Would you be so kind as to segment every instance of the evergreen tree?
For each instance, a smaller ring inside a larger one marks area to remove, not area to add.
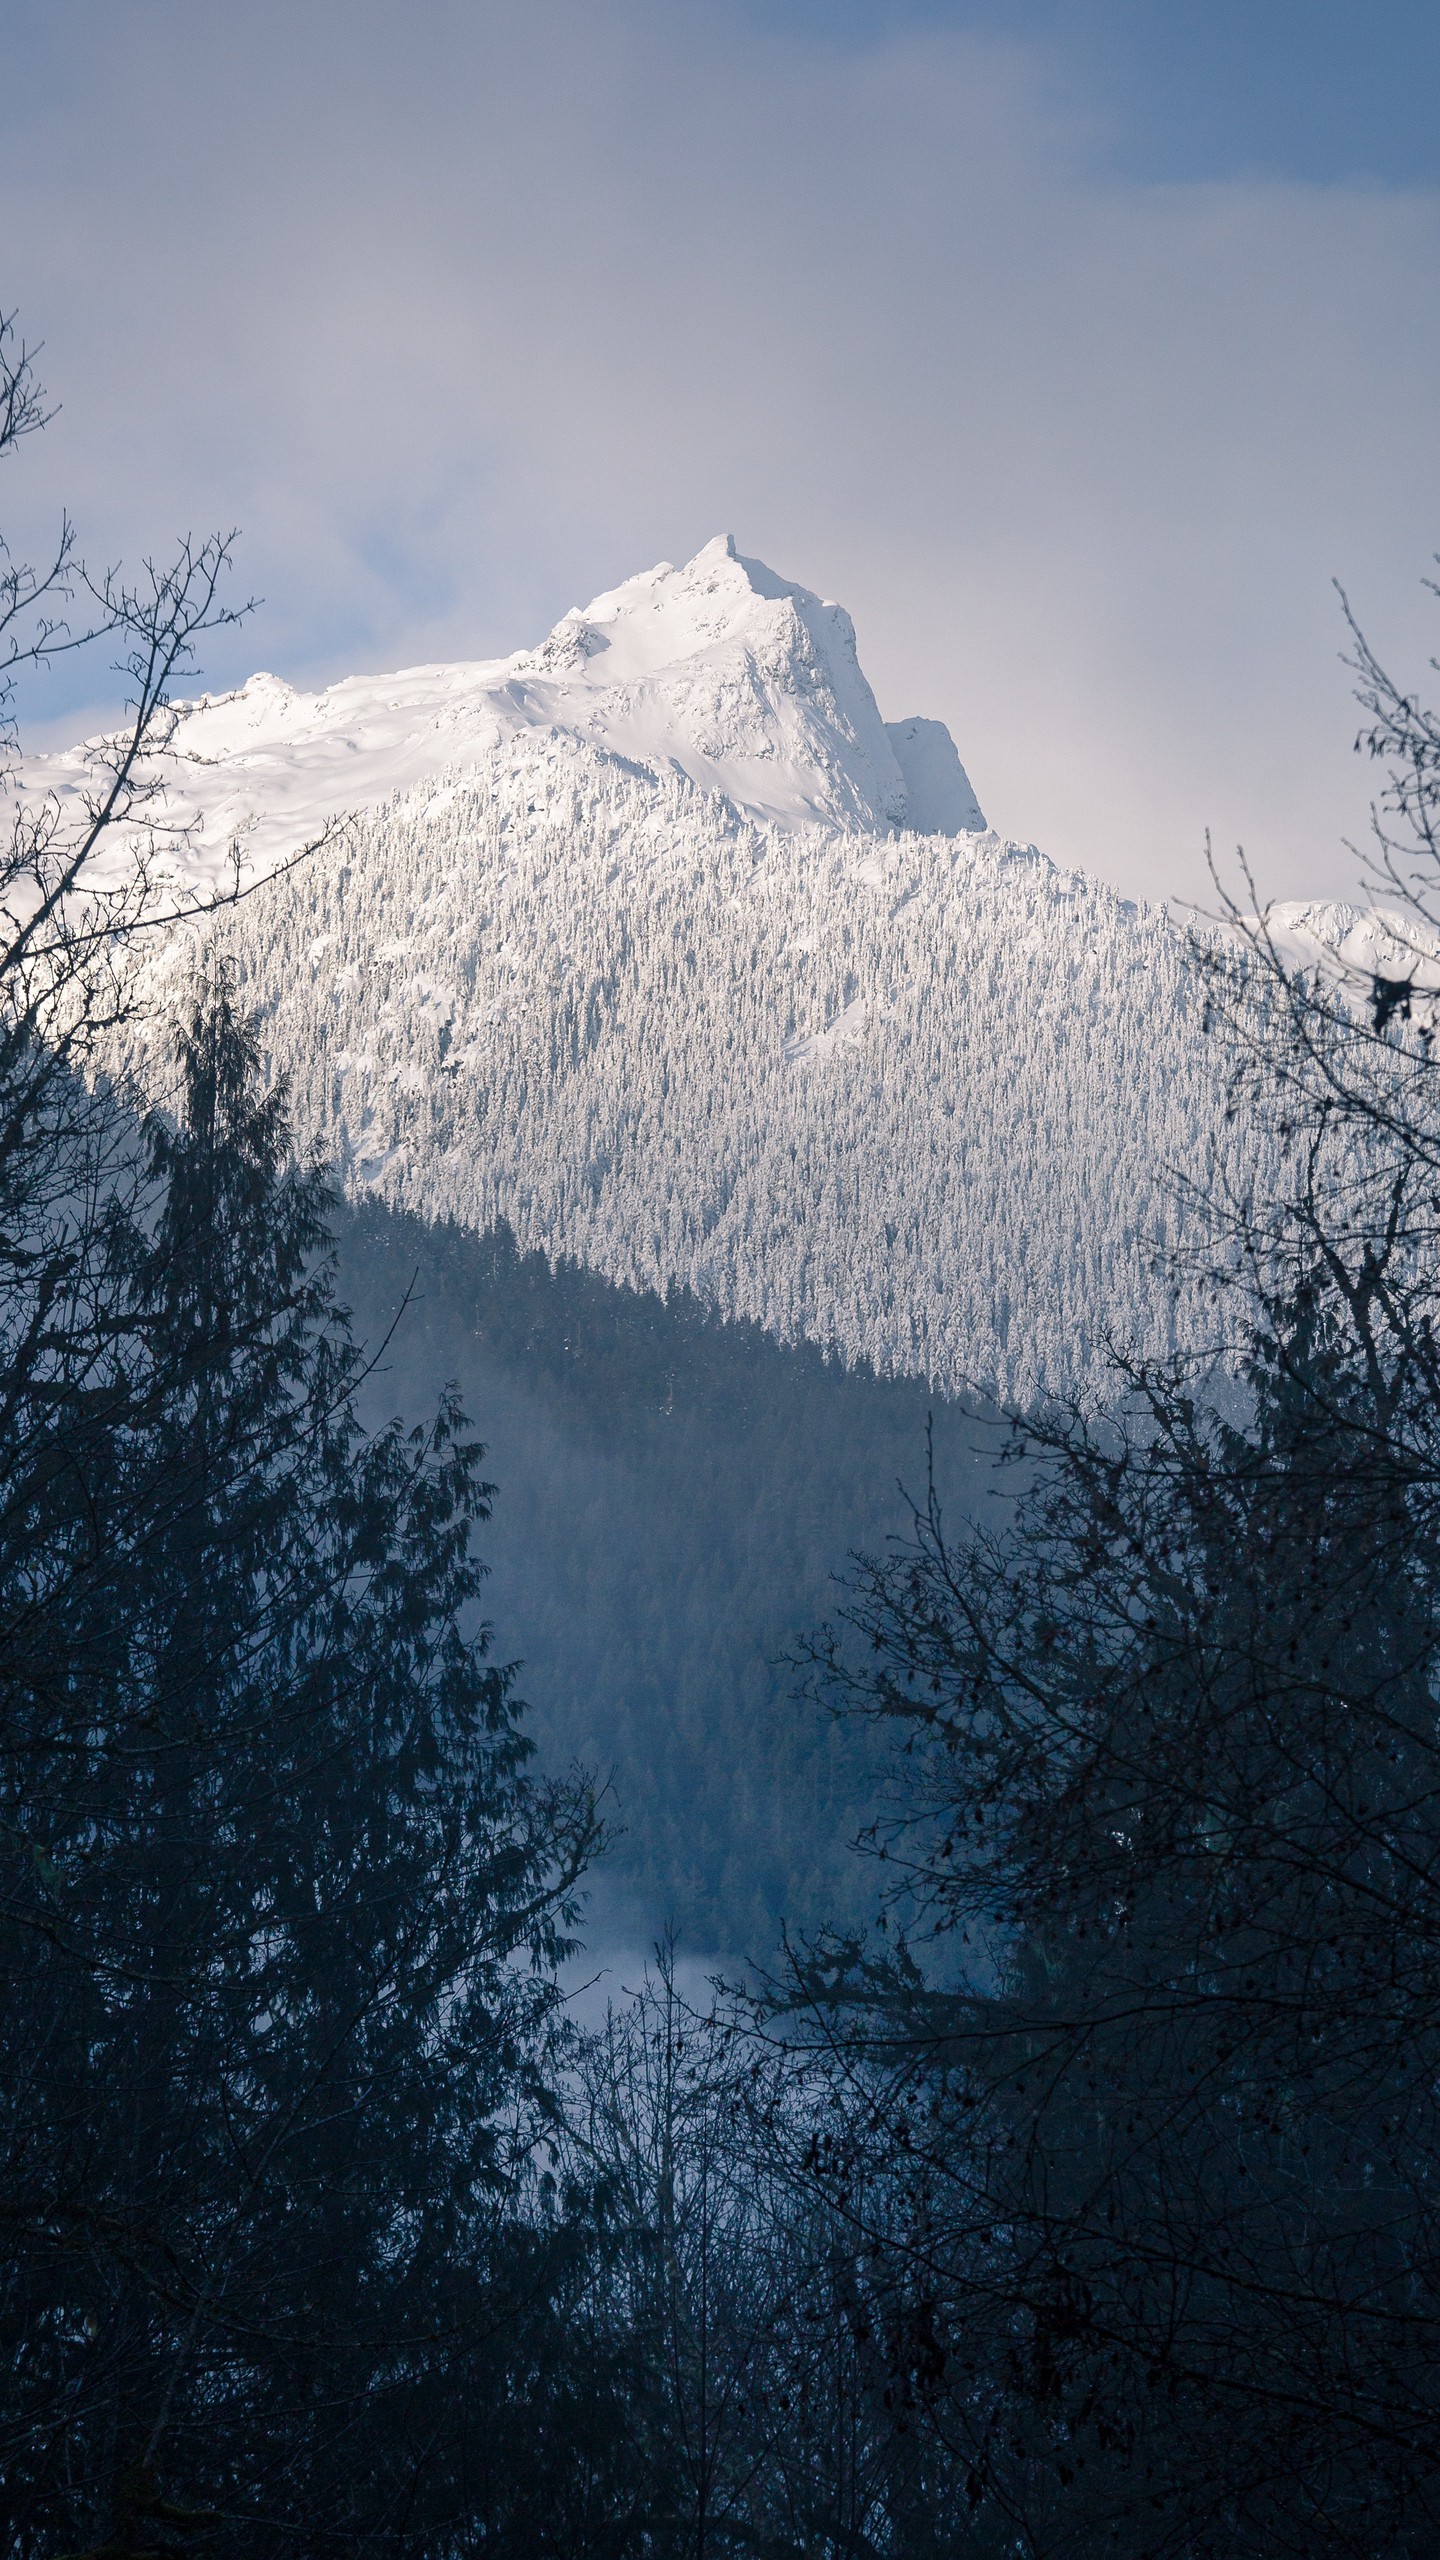
[[[486,1661],[470,1535],[490,1493],[452,1403],[424,1430],[362,1438],[352,1408],[360,1364],[326,1275],[324,1185],[290,1163],[283,1094],[258,1098],[253,1044],[220,986],[180,1041],[181,1109],[147,1131],[151,1199],[109,1215],[110,1314],[103,1377],[55,1417],[52,1445],[6,1506],[0,1550],[4,2189],[7,2194],[0,2506],[14,2550],[161,2548],[195,2534],[210,2548],[440,2549],[467,2530],[496,2548],[544,2549],[560,2473],[536,2459],[555,2394],[591,2390],[562,2372],[552,2307],[575,2246],[536,2178],[536,2144],[552,2115],[553,1972],[596,1830],[586,1789],[533,1776],[508,1673]]]

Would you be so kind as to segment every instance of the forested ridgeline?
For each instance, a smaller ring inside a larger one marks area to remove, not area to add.
[[[996,837],[882,838],[760,828],[679,777],[647,774],[576,740],[538,732],[514,740],[443,786],[401,794],[217,926],[270,1068],[290,1075],[298,1125],[356,1185],[430,1218],[452,1217],[482,1233],[504,1221],[520,1242],[637,1288],[689,1287],[719,1312],[957,1395],[977,1389],[1015,1402],[1099,1382],[1111,1334],[1161,1352],[1195,1320],[1182,1273],[1156,1263],[1176,1225],[1171,1170],[1203,1166],[1210,1149],[1264,1159],[1265,1133],[1225,1121],[1223,1083],[1174,921]]]
[[[384,1347],[361,1404],[371,1415],[422,1414],[448,1379],[485,1436],[485,1469],[500,1489],[486,1533],[485,1605],[501,1658],[520,1657],[533,1732],[555,1770],[577,1759],[607,1782],[606,1815],[616,1835],[599,1886],[603,1927],[643,1946],[668,1922],[692,1955],[769,1957],[782,1922],[803,1927],[862,1911],[869,1882],[850,1845],[872,1812],[883,1748],[800,1699],[792,1657],[801,1633],[827,1611],[851,1551],[875,1549],[908,1524],[905,1494],[925,1499],[930,1428],[938,1492],[956,1517],[1003,1508],[1012,1484],[998,1464],[1007,1437],[998,1417],[930,1396],[922,1385],[848,1369],[810,1345],[783,1346],[756,1325],[726,1324],[688,1295],[629,1291],[517,1247],[504,1229],[480,1238],[453,1224],[437,1227],[369,1201],[341,1216],[339,1282],[362,1341]]]

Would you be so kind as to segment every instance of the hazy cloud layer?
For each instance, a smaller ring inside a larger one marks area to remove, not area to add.
[[[1140,890],[1196,892],[1203,828],[1247,842],[1267,883],[1288,893],[1349,883],[1341,835],[1364,824],[1332,574],[1415,684],[1440,628],[1418,585],[1440,534],[1436,194],[1292,183],[1145,183],[1108,176],[1092,107],[1067,118],[1045,50],[924,25],[867,47],[825,48],[750,11],[676,0],[488,5],[97,6],[11,0],[0,111],[0,292],[40,334],[63,416],[4,490],[10,517],[66,495],[94,551],[133,551],[187,526],[242,525],[242,579],[268,599],[241,647],[207,669],[213,683],[264,664],[298,680],[532,642],[569,603],[719,530],[850,606],[884,713],[946,717],[993,821]]]

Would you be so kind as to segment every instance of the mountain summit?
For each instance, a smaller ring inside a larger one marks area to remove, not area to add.
[[[948,834],[984,830],[984,820],[948,732],[938,721],[884,722],[859,663],[854,627],[848,612],[737,552],[733,537],[717,537],[680,570],[665,563],[566,615],[532,659],[513,662],[585,698],[553,706],[552,721],[653,767],[674,766],[703,787],[721,791],[742,814],[788,827],[819,822],[879,833],[901,828]]]
[[[198,882],[223,871],[237,837],[248,864],[265,871],[341,810],[372,807],[445,771],[465,771],[517,733],[549,730],[661,776],[678,772],[706,792],[722,794],[740,817],[791,829],[817,824],[868,833],[984,831],[985,822],[947,729],[932,719],[884,723],[858,660],[853,622],[845,610],[738,553],[732,537],[717,537],[680,569],[665,562],[566,614],[539,646],[496,661],[423,666],[386,676],[350,678],[310,695],[262,672],[236,691],[180,706],[166,797],[172,822],[201,821],[189,858]],[[83,780],[83,749],[41,759],[26,780],[63,797]]]

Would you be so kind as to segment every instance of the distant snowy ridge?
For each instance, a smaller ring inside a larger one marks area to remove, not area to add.
[[[1344,987],[1363,1007],[1377,978],[1410,982],[1422,998],[1440,992],[1440,933],[1422,916],[1381,908],[1359,909],[1337,901],[1280,901],[1267,910],[1263,925],[1278,958],[1290,972],[1320,973],[1332,986]]]
[[[881,833],[904,825],[952,835],[985,823],[947,730],[933,719],[884,723],[859,663],[850,615],[737,552],[732,538],[718,537],[681,569],[664,563],[565,615],[539,647],[491,662],[420,667],[388,676],[351,678],[311,695],[261,673],[235,692],[180,706],[173,751],[166,761],[165,822],[197,829],[182,857],[187,880],[201,889],[228,877],[234,843],[251,875],[267,872],[339,812],[372,808],[412,785],[485,759],[506,739],[534,731],[569,735],[663,776],[677,770],[702,789],[723,795],[739,814],[787,828],[825,823]],[[24,777],[27,790],[67,798],[85,783],[85,748],[33,760]]]

